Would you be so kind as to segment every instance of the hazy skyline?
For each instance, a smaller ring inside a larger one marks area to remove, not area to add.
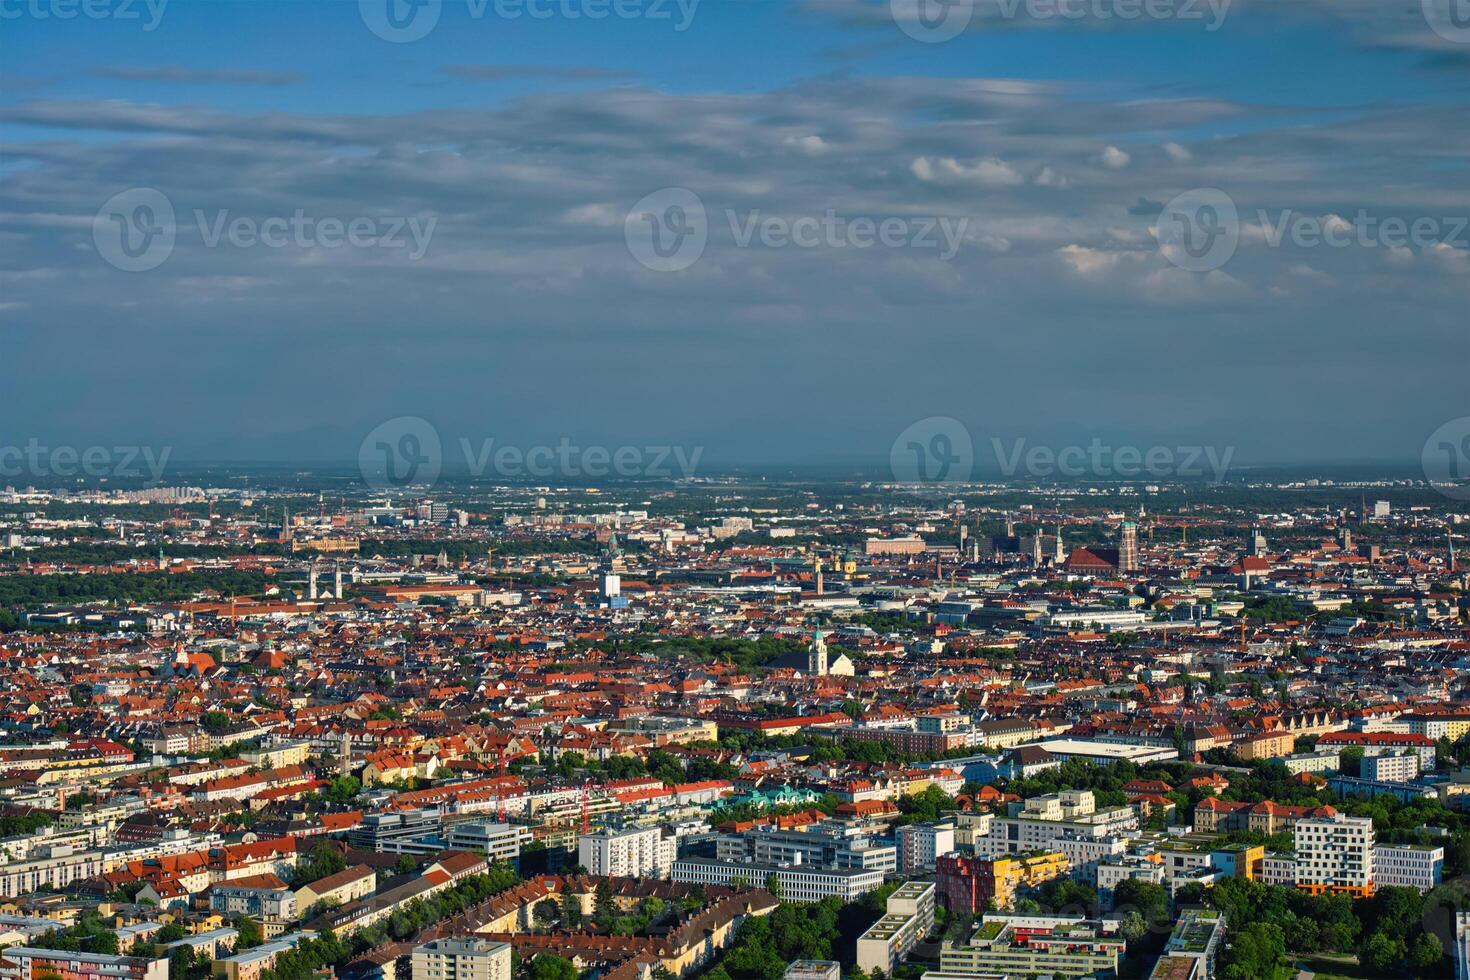
[[[988,462],[992,443],[1230,446],[1239,464],[1417,459],[1431,431],[1470,412],[1470,20],[1439,20],[1458,0],[1157,2],[1171,16],[1122,18],[1143,0],[1092,0],[1063,8],[1025,0],[975,0],[952,39],[926,0],[751,2],[651,0],[450,0],[386,12],[389,1],[294,3],[95,0],[91,14],[62,19],[68,0],[0,0],[6,56],[0,100],[0,378],[9,394],[5,443],[169,444],[177,458],[352,459],[369,430],[400,415],[430,419],[446,442],[702,446],[707,462],[883,460],[903,429],[930,416],[960,419]],[[1154,241],[1182,194],[1215,190],[1237,211],[1227,256]],[[171,209],[167,252],[109,253],[108,229]],[[645,215],[702,242],[699,252],[649,253],[637,238]]]

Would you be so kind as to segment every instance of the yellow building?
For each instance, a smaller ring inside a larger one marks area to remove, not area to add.
[[[1002,857],[992,860],[991,873],[993,877],[993,899],[998,908],[1013,908],[1019,888],[1035,888],[1047,881],[1067,874],[1070,866],[1067,858],[1059,852],[1050,852],[1022,857]]]
[[[1262,760],[1283,757],[1293,753],[1296,735],[1284,730],[1278,730],[1248,737],[1235,742],[1232,746],[1234,754],[1243,761]]]

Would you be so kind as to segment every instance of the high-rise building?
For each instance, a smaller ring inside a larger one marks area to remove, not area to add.
[[[1138,567],[1138,550],[1137,525],[1130,521],[1125,521],[1121,524],[1118,557],[1118,566],[1120,571],[1127,572],[1136,571]]]
[[[606,828],[580,836],[578,847],[579,862],[594,876],[663,878],[668,876],[676,854],[676,842],[671,838],[665,838],[660,827],[620,829]]]
[[[508,943],[470,937],[440,939],[415,947],[412,952],[412,980],[512,980],[512,947]]]
[[[933,872],[937,857],[955,851],[955,825],[950,822],[913,824],[900,827],[896,832],[900,861],[900,871],[905,874]]]
[[[1358,897],[1368,897],[1374,893],[1374,868],[1375,836],[1372,819],[1365,817],[1351,817],[1334,811],[1329,815],[1299,820],[1294,827],[1297,887],[1315,894],[1327,892],[1343,893]]]

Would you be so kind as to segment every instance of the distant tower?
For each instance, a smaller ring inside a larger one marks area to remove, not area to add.
[[[1447,541],[1447,554],[1448,568],[1449,572],[1453,574],[1457,571],[1457,561],[1454,543],[1455,538],[1452,528],[1447,527],[1446,531]]]
[[[1032,564],[1038,567],[1042,564],[1043,557],[1041,529],[1039,525],[1033,537],[1032,546]]]
[[[815,556],[813,560],[814,562],[814,578],[816,595],[821,596],[824,594],[823,564],[820,556]]]
[[[312,562],[309,572],[308,593],[309,600],[317,600],[319,595],[319,570],[316,562]]]
[[[1250,554],[1254,557],[1265,557],[1267,552],[1267,542],[1263,533],[1257,528],[1253,527],[1251,533]]]
[[[1345,552],[1350,552],[1353,548],[1353,535],[1350,527],[1344,526],[1338,527],[1338,542],[1341,550]]]
[[[350,774],[352,770],[352,744],[350,732],[344,729],[340,738],[338,765],[339,773],[344,776]]]
[[[1054,556],[1054,563],[1060,566],[1066,561],[1066,555],[1064,546],[1062,526],[1058,523],[1055,537]]]
[[[817,627],[809,651],[808,673],[813,676],[826,676],[828,672],[828,651],[821,628]]]
[[[283,517],[280,538],[281,541],[292,541],[292,535],[291,518],[288,506],[283,509]]]
[[[1015,526],[1014,521],[1011,515],[1008,512],[1005,517],[1005,535],[1008,537],[1015,537]]]
[[[167,561],[162,546],[160,546],[157,558],[157,568],[159,571],[163,571],[167,569]]]
[[[1121,524],[1118,564],[1119,570],[1125,572],[1132,572],[1138,570],[1138,548],[1137,525],[1130,521],[1125,521]]]
[[[621,574],[626,568],[620,554],[615,533],[611,534],[603,556],[600,580],[600,594],[606,605],[614,607],[626,606],[626,600],[621,597]]]
[[[441,551],[437,557],[436,564],[439,569],[447,569],[449,565],[447,551],[441,547]]]
[[[333,598],[339,600],[343,598],[343,577],[340,562],[334,563],[334,575]]]

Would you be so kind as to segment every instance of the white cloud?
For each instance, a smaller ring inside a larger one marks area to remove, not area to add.
[[[809,135],[798,137],[789,137],[785,140],[784,144],[807,156],[819,156],[827,152],[830,147],[822,137],[815,135]]]
[[[992,188],[1015,186],[1024,182],[1022,175],[1003,161],[995,157],[984,158],[971,165],[963,164],[953,157],[930,158],[922,155],[911,162],[910,171],[920,180],[928,183],[957,184],[967,183]]]
[[[1070,178],[1058,173],[1051,166],[1043,166],[1039,172],[1033,177],[1033,183],[1038,186],[1062,189],[1068,188],[1071,184]]]
[[[594,203],[572,208],[562,213],[561,218],[563,223],[577,225],[587,225],[597,227],[614,227],[623,225],[626,217],[626,211],[621,211],[613,205],[602,203]]]
[[[1109,169],[1120,170],[1126,168],[1131,162],[1131,155],[1115,146],[1109,145],[1102,152],[1099,158],[1101,163]]]
[[[1185,163],[1193,160],[1193,153],[1186,147],[1180,144],[1172,142],[1163,144],[1163,149],[1168,157],[1173,161],[1177,163]]]

